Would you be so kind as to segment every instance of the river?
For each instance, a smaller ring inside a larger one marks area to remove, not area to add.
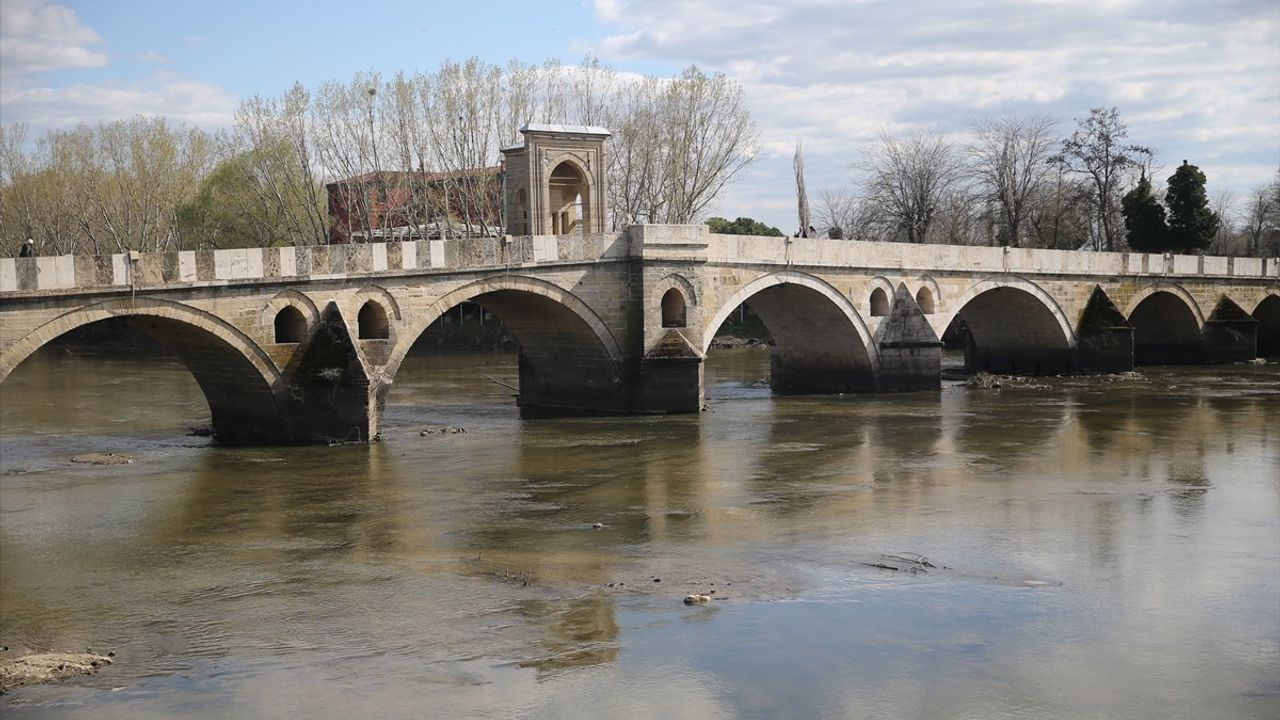
[[[90,677],[14,691],[0,699],[5,718],[317,717],[442,718],[1274,718],[1280,715],[1280,365],[1145,369],[1137,379],[1046,379],[1038,387],[973,390],[949,381],[940,393],[827,397],[771,395],[766,351],[717,351],[706,361],[708,411],[693,416],[520,420],[510,391],[475,373],[515,383],[514,355],[411,356],[391,393],[382,443],[339,447],[219,448],[186,430],[207,423],[207,406],[194,380],[177,361],[68,356],[52,350],[30,358],[0,388],[0,637],[6,645],[116,652],[116,664]],[[139,458],[132,466],[70,464],[81,452],[125,452]],[[882,554],[927,555],[918,571]],[[681,602],[692,591],[714,599],[691,606]],[[419,433],[447,425],[466,433]]]

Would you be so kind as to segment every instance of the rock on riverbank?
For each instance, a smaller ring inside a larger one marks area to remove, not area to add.
[[[64,679],[79,675],[90,675],[95,673],[102,667],[112,664],[113,660],[109,655],[98,655],[90,652],[78,653],[49,652],[10,656],[0,656],[0,695],[18,687],[41,684]]]

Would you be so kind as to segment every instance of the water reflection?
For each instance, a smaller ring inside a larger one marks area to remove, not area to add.
[[[445,357],[405,363],[381,443],[370,447],[225,449],[184,434],[204,402],[181,367],[60,358],[22,367],[5,385],[0,438],[0,635],[49,645],[111,647],[130,659],[79,689],[45,687],[4,712],[37,714],[78,691],[90,700],[68,714],[107,716],[341,714],[420,715],[424,696],[448,716],[657,716],[700,708],[708,717],[838,716],[850,708],[880,716],[1106,715],[1165,714],[1264,716],[1280,702],[1273,676],[1280,659],[1280,533],[1274,519],[1280,500],[1280,372],[1275,368],[1147,369],[1145,379],[1098,383],[1045,378],[1045,387],[878,396],[774,397],[755,382],[767,374],[767,355],[744,353],[708,361],[709,411],[700,416],[520,421],[512,398],[473,374],[475,359]],[[921,552],[948,568],[912,576],[858,564],[899,550]],[[66,458],[87,448],[133,452],[139,464],[112,468],[72,466]],[[514,377],[514,361],[486,356],[485,375]],[[703,607],[683,607],[683,593],[715,589],[717,600]],[[466,434],[418,434],[437,425],[464,425]],[[910,677],[913,703],[904,706],[897,678]],[[79,406],[70,426],[54,409],[62,403]]]
[[[531,600],[520,603],[516,612],[527,621],[543,629],[538,645],[544,652],[537,657],[521,661],[519,666],[535,668],[541,674],[572,668],[609,663],[617,660],[620,650],[618,642],[620,631],[616,616],[615,602],[609,597],[602,595],[592,595],[584,597],[557,601]]]

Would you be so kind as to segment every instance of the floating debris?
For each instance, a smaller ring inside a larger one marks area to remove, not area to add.
[[[994,374],[983,371],[979,371],[967,379],[964,384],[967,389],[994,390],[1005,388],[1036,389],[1048,387],[1034,382],[1031,377],[1016,375],[1002,375]]]
[[[882,554],[877,562],[860,562],[861,565],[895,571],[905,571],[913,573],[924,572],[937,567],[927,557],[916,553],[906,552],[901,552],[897,554]]]
[[[684,604],[691,605],[710,602],[712,599],[709,595],[703,594],[688,594],[683,599]]]
[[[136,458],[131,455],[120,453],[90,453],[75,455],[70,458],[71,462],[75,463],[95,465],[115,465],[132,464],[136,462]]]
[[[457,426],[442,426],[435,428],[428,428],[420,431],[419,435],[424,436],[438,434],[465,434],[468,432],[465,428]]]

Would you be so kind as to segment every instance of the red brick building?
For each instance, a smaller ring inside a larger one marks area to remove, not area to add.
[[[376,171],[326,184],[330,243],[420,239],[443,236],[481,236],[501,233],[503,165],[450,172]]]

